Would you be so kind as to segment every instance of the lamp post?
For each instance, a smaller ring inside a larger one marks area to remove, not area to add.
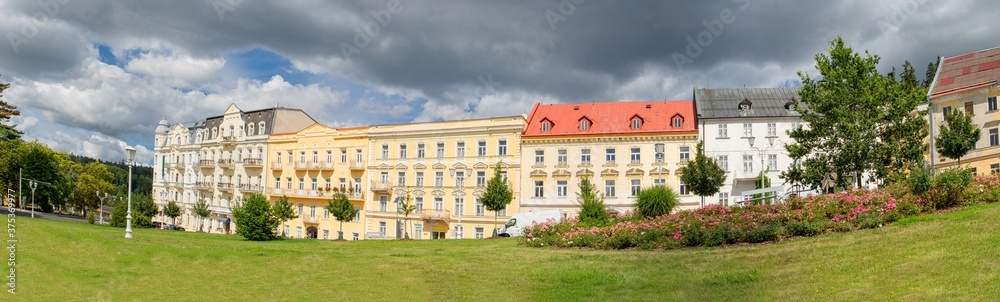
[[[99,192],[95,192],[100,201],[100,206],[98,209],[100,215],[99,224],[103,224],[103,201],[107,199],[113,197],[106,192],[105,192],[103,197],[102,197],[100,192],[98,191]]]
[[[128,158],[129,175],[128,176],[128,195],[127,200],[128,200],[126,221],[127,219],[125,239],[132,239],[132,219],[131,200],[132,186],[131,182],[132,178],[132,167],[134,164],[134,158],[136,151],[133,147],[127,147],[126,150]]]
[[[775,138],[774,136],[770,136],[766,137],[768,141],[768,146],[763,147],[765,148],[754,147],[755,137],[752,136],[747,138],[749,144],[751,148],[757,150],[761,159],[761,174],[763,174],[764,168],[764,161],[765,151],[773,147]]]
[[[29,184],[29,186],[32,192],[31,203],[32,201],[31,217],[34,218],[34,211],[35,207],[34,200],[34,194],[38,184],[36,181],[30,181]]]

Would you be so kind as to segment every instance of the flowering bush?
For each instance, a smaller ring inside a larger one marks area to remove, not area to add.
[[[880,227],[905,217],[955,206],[1000,201],[1000,175],[970,177],[970,182],[963,186],[962,172],[971,175],[967,170],[954,169],[953,173],[943,172],[933,180],[933,186],[922,194],[915,194],[906,182],[877,190],[862,189],[808,197],[795,197],[781,204],[767,205],[749,205],[741,207],[726,207],[715,205],[649,218],[633,213],[612,216],[610,224],[605,226],[582,223],[575,219],[549,220],[526,229],[525,245],[532,246],[582,247],[605,249],[666,249],[687,246],[713,246],[743,242],[755,243],[772,241],[791,236],[811,236],[828,232],[843,232],[859,229]]]

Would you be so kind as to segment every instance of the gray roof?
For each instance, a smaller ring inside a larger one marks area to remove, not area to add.
[[[797,88],[744,88],[722,89],[696,89],[694,91],[694,98],[697,114],[702,118],[708,119],[719,118],[775,117],[794,117],[801,116],[793,110],[786,110],[787,103],[800,101]],[[748,101],[751,110],[741,112],[740,106],[744,101]]]

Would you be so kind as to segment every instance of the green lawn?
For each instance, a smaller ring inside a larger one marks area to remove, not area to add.
[[[77,223],[21,218],[17,221],[18,247],[17,300],[60,301],[73,300],[230,301],[312,300],[323,301],[433,301],[676,300],[749,300],[772,301],[803,300],[894,300],[917,301],[958,300],[990,300],[1000,296],[1000,204],[973,207],[947,214],[915,217],[880,229],[791,240],[765,245],[659,251],[609,251],[525,248],[517,245],[516,240],[376,241],[337,242],[290,240],[267,242],[246,242],[239,237],[144,229],[135,230],[135,239],[125,241],[122,229]],[[0,300],[8,301],[12,296],[4,293]]]

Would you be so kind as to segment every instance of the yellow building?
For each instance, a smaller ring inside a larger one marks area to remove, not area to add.
[[[402,235],[404,228],[413,239],[482,238],[492,236],[495,213],[486,211],[478,199],[485,191],[487,181],[493,177],[493,168],[499,164],[504,171],[515,197],[505,211],[500,211],[498,223],[502,224],[516,211],[519,200],[520,135],[526,120],[520,116],[452,121],[371,126],[369,133],[368,189],[366,193],[365,222],[367,239],[392,239]],[[418,209],[406,219],[396,211],[398,198],[405,198],[408,192]]]
[[[350,200],[360,211],[354,221],[343,223],[344,240],[364,239],[365,203],[365,183],[366,175],[364,154],[368,152],[368,144],[367,127],[343,128],[335,129],[317,123],[298,132],[288,133],[273,133],[268,141],[269,161],[266,175],[267,185],[266,194],[272,203],[276,201],[282,196],[288,197],[298,218],[283,223],[279,228],[289,237],[300,238],[337,239],[341,224],[329,212],[326,207],[334,194],[341,193],[347,194]]]
[[[930,155],[931,165],[938,168],[953,167],[958,161],[941,156],[937,151],[935,143],[946,115],[956,110],[963,110],[981,130],[981,137],[976,144],[976,148],[960,159],[962,164],[971,168],[978,173],[1000,172],[1000,123],[1000,111],[998,111],[997,97],[1000,93],[1000,47],[944,59],[940,62],[937,74],[929,92],[930,97],[929,116],[930,134]]]

